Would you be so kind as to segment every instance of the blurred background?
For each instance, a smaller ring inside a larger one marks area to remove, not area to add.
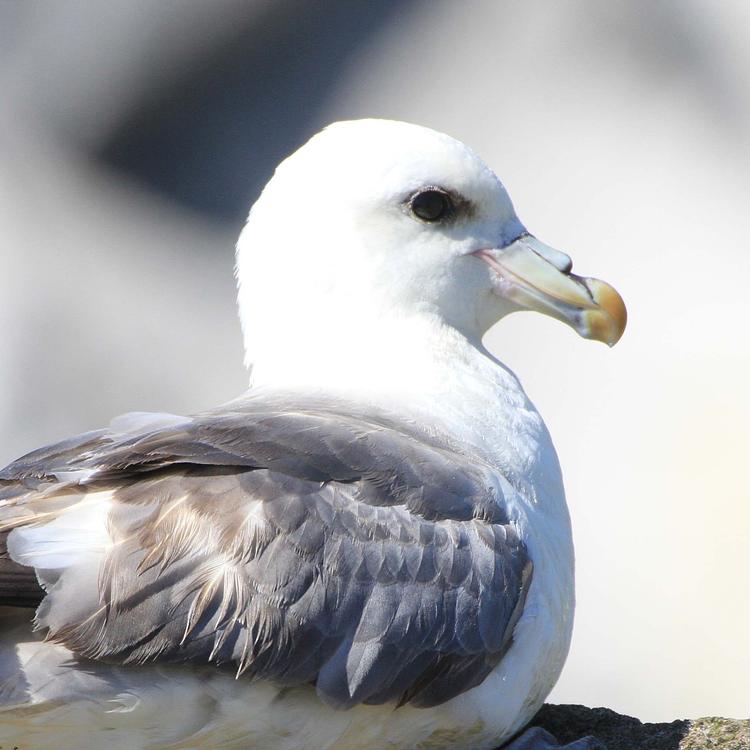
[[[628,302],[631,321],[623,341],[611,352],[538,315],[517,315],[489,332],[489,347],[518,373],[549,425],[562,459],[579,559],[577,623],[570,658],[551,701],[603,705],[653,721],[712,714],[750,716],[748,447],[750,416],[750,210],[750,4],[741,0],[479,0],[466,4],[442,0],[129,0],[37,2],[3,1],[0,10],[0,462],[72,433],[97,427],[129,409],[192,412],[231,399],[246,383],[234,298],[233,245],[250,205],[278,161],[330,120],[368,116],[407,119],[445,131],[469,143],[495,169],[513,196],[519,216],[540,239],[572,254],[577,272],[607,279]]]

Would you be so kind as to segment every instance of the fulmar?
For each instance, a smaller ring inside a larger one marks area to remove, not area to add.
[[[513,373],[483,347],[483,334],[500,319],[519,310],[534,310],[564,321],[584,337],[614,345],[624,331],[626,315],[621,297],[603,281],[573,275],[571,258],[537,240],[521,223],[500,180],[465,144],[431,129],[393,121],[363,120],[332,124],[281,163],[252,208],[237,245],[238,302],[251,378],[248,392],[223,406],[189,417],[134,412],[115,419],[110,426],[32,452],[0,471],[0,605],[0,745],[25,750],[134,749],[390,750],[454,748],[488,750],[509,741],[514,749],[558,746],[536,729],[516,737],[539,709],[560,674],[569,647],[574,611],[574,553],[559,462],[546,427]]]

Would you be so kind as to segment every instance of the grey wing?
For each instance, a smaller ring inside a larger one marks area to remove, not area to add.
[[[13,559],[34,567],[47,592],[36,616],[51,638],[83,657],[130,663],[193,661],[232,665],[238,673],[271,679],[285,686],[312,682],[323,700],[337,707],[393,701],[421,706],[438,704],[480,683],[500,660],[509,646],[530,583],[531,565],[526,549],[505,513],[503,495],[514,490],[482,461],[459,454],[439,439],[391,419],[337,412],[333,408],[252,400],[239,407],[120,434],[100,432],[22,460],[0,473],[0,515],[16,526],[8,541]]]

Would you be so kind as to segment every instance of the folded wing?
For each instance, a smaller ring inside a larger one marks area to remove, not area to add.
[[[48,636],[85,658],[125,663],[192,662],[231,665],[239,674],[267,678],[283,685],[313,683],[323,701],[338,707],[391,701],[426,706],[438,704],[480,683],[506,653],[530,583],[532,563],[505,511],[505,497],[514,491],[504,478],[478,458],[468,456],[447,441],[387,415],[367,414],[328,403],[267,396],[248,399],[193,418],[138,415],[119,421],[112,430],[95,432],[28,455],[0,472],[0,521],[9,529],[8,550],[15,563],[33,568],[45,593],[35,617]],[[26,577],[27,604],[34,587]],[[7,576],[0,572],[0,595]]]

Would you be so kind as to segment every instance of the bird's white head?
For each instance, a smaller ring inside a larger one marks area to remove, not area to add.
[[[412,346],[425,330],[444,329],[477,345],[485,331],[506,313],[531,308],[565,321],[586,337],[614,344],[625,327],[625,308],[617,292],[603,282],[572,276],[570,258],[532,238],[518,219],[504,187],[492,171],[464,144],[446,135],[415,125],[385,120],[361,120],[331,124],[283,162],[252,209],[236,248],[240,314],[244,332],[248,364],[292,366],[291,360],[284,362],[283,351],[293,353],[297,362],[336,355],[343,358],[388,345]]]

